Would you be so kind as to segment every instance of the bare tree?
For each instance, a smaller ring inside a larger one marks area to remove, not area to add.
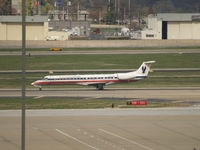
[[[11,13],[11,0],[0,0],[0,15],[10,15]]]
[[[155,12],[164,13],[174,12],[175,11],[175,7],[172,1],[173,0],[161,0],[159,1],[154,4],[154,8]]]

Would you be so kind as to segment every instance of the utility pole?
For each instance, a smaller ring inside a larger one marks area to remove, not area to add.
[[[120,0],[118,0],[118,6],[117,4],[118,7],[117,12],[118,22],[119,25],[120,21]]]
[[[22,77],[22,81],[21,98],[22,98],[21,113],[22,117],[21,118],[21,150],[25,150],[25,120],[26,104],[26,84],[25,86],[26,82],[26,0],[22,0],[22,50],[21,63]]]
[[[115,14],[117,11],[117,0],[115,0]]]
[[[111,5],[111,1],[109,0],[108,1],[108,9],[109,13],[111,10],[111,6],[109,5]]]
[[[38,15],[41,15],[41,4],[39,0],[38,9]]]
[[[80,5],[78,0],[77,11],[77,21],[79,21],[79,13]]]
[[[125,25],[126,16],[125,12],[126,14],[126,8],[124,6],[124,12],[123,15],[124,13],[123,17],[124,19],[123,20],[125,21],[123,21]]]
[[[99,8],[99,24],[101,24],[102,12],[102,8],[100,6]]]
[[[129,13],[129,18],[130,16],[131,12],[130,14],[131,10],[131,0],[129,0],[129,9],[128,7]]]
[[[120,0],[118,0],[118,15],[120,12]]]
[[[128,11],[130,25],[131,25],[131,0],[129,0],[129,13]]]

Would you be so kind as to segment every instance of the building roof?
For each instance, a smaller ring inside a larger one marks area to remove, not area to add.
[[[48,22],[48,16],[26,16],[26,22]],[[22,20],[22,16],[0,16],[0,22],[21,22]]]
[[[158,19],[165,21],[200,21],[200,13],[158,13],[157,16]]]

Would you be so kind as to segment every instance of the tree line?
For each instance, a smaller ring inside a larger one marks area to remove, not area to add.
[[[148,14],[157,13],[172,13],[170,12],[179,13],[195,13],[200,12],[200,0],[26,0],[27,6],[27,15],[32,15],[37,14],[39,10],[41,14],[46,15],[50,9],[51,10],[56,9],[65,10],[69,7],[74,11],[73,12],[73,13],[77,12],[77,9],[85,9],[90,12],[90,17],[94,20],[98,21],[101,19],[108,20],[112,23],[112,20],[117,20],[121,19],[125,17],[128,18],[132,18],[140,16],[147,16]],[[0,15],[7,15],[11,14],[13,10],[11,8],[11,0],[0,0]],[[69,6],[68,5],[70,1],[70,6]],[[79,5],[79,7],[76,6]]]

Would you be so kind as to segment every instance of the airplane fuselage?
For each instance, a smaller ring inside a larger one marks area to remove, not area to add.
[[[126,79],[121,80],[118,78],[118,74],[105,74],[97,75],[93,74],[95,75],[63,75],[51,76],[47,76],[41,80],[38,80],[31,84],[37,87],[41,87],[47,85],[68,85],[72,84],[83,85],[89,85],[96,86],[100,84],[104,85],[108,85],[117,83],[130,82],[134,82],[144,78],[146,77],[141,76],[137,76],[131,79]]]
[[[102,90],[103,90],[104,86],[107,85],[118,83],[131,82],[135,82],[142,79],[146,78],[150,69],[151,64],[155,62],[156,61],[149,61],[147,62],[143,62],[143,63],[138,70],[130,72],[125,73],[105,74],[100,74],[80,75],[53,75],[45,76],[43,79],[39,80],[36,81],[32,83],[33,86],[41,88],[42,86],[49,85],[66,85],[73,84],[80,85],[95,86],[97,89]]]

